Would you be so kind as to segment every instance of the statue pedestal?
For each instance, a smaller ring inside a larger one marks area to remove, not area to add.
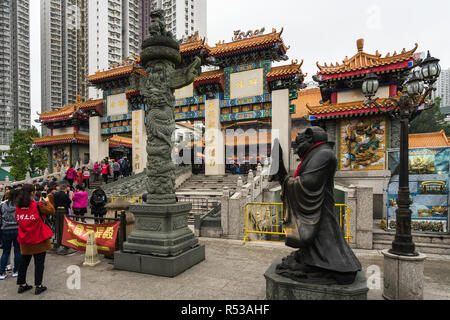
[[[198,240],[187,224],[187,215],[191,208],[191,203],[176,203],[174,204],[150,204],[130,205],[130,211],[135,215],[135,229],[130,235],[127,240],[123,245],[123,252],[116,252],[114,258],[114,264],[116,269],[162,276],[173,277],[192,267],[205,259],[205,247],[198,244]]]
[[[423,254],[419,254],[419,256],[412,257],[406,256],[401,256],[389,253],[389,250],[383,250],[382,253],[384,256],[384,284],[383,297],[388,300],[423,300],[424,278],[423,272],[424,270],[424,262],[427,257]]]
[[[354,283],[350,285],[325,285],[309,283],[301,283],[279,275],[275,273],[276,266],[282,262],[280,258],[273,262],[264,275],[266,279],[266,300],[367,300],[367,294],[368,290],[366,277],[363,271],[358,272]]]

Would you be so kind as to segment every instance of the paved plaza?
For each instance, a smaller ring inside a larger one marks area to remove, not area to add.
[[[84,255],[78,252],[69,256],[47,255],[44,283],[50,290],[39,296],[35,296],[33,290],[22,295],[17,294],[16,279],[9,276],[6,280],[0,281],[0,300],[18,299],[35,300],[179,300],[263,300],[265,296],[265,280],[263,274],[274,259],[282,258],[292,251],[281,243],[273,243],[253,242],[243,245],[243,241],[201,238],[199,242],[206,245],[206,260],[174,278],[166,278],[115,270],[110,260],[101,257],[101,264],[95,267],[83,267]],[[450,256],[433,255],[428,254],[424,272],[425,280],[424,299],[450,300]],[[354,250],[366,271],[369,266],[378,265],[383,274],[383,259],[380,251]],[[71,266],[78,266],[81,271],[81,289],[68,289],[67,281],[71,275],[66,270]],[[370,290],[368,296],[369,300],[381,300],[382,290]],[[33,262],[28,272],[28,283],[33,285]]]

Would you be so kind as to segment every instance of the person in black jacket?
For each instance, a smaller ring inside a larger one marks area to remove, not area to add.
[[[56,192],[54,193],[55,209],[59,207],[64,207],[65,209],[65,214],[67,215],[69,211],[72,202],[68,194],[63,190],[67,189],[65,187],[61,188],[58,184],[56,187]]]
[[[94,190],[90,199],[91,211],[95,218],[103,217],[106,213],[106,209],[105,206],[107,202],[107,197],[105,193],[101,188],[102,187],[98,187],[98,188]],[[103,222],[98,219],[95,219],[95,224],[99,224]]]

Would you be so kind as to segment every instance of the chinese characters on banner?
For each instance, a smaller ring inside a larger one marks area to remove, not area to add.
[[[220,118],[219,99],[206,101],[205,120],[206,129],[205,134],[205,166],[206,174],[218,174],[216,171],[223,162],[224,157],[223,152],[223,137],[220,128],[220,124],[219,120]]]
[[[133,172],[137,174],[143,172],[146,166],[147,159],[146,144],[145,118],[145,111],[143,110],[132,111],[132,160]]]
[[[86,249],[87,235],[88,231],[93,230],[95,234],[98,252],[102,254],[110,255],[114,253],[115,249],[115,244],[120,224],[119,222],[93,225],[85,224],[73,221],[67,217],[64,217],[64,221],[62,245],[72,248],[79,251],[85,251]]]

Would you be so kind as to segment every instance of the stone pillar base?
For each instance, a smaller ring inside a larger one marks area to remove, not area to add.
[[[189,203],[176,203],[172,204],[148,204],[130,205],[130,211],[134,214],[135,220],[135,228],[123,245],[123,252],[116,252],[114,264],[117,269],[150,274],[162,276],[173,277],[186,270],[205,259],[205,247],[198,244],[198,240],[187,224],[187,215],[190,210],[192,205]]]
[[[423,300],[424,277],[423,273],[424,269],[424,262],[427,257],[423,254],[419,254],[419,256],[412,257],[408,256],[401,256],[389,253],[389,250],[383,250],[382,253],[384,256],[384,284],[383,297],[388,300]]]
[[[266,300],[367,300],[367,294],[368,290],[366,277],[363,271],[358,272],[354,283],[350,285],[328,285],[298,282],[288,278],[275,274],[276,266],[283,261],[279,259],[274,261],[264,275],[266,279]]]
[[[122,270],[139,273],[168,277],[174,277],[178,275],[197,264],[205,260],[205,245],[198,245],[198,246],[187,251],[175,257],[161,257],[149,255],[135,254],[123,252],[115,252],[114,259],[114,268],[118,270]]]
[[[123,244],[124,252],[146,254],[161,256],[176,256],[198,245],[198,240],[187,224],[187,216],[192,206],[190,203],[175,203],[171,204],[142,204],[130,206],[130,212],[134,214],[135,220],[135,229],[130,235],[125,243]]]

